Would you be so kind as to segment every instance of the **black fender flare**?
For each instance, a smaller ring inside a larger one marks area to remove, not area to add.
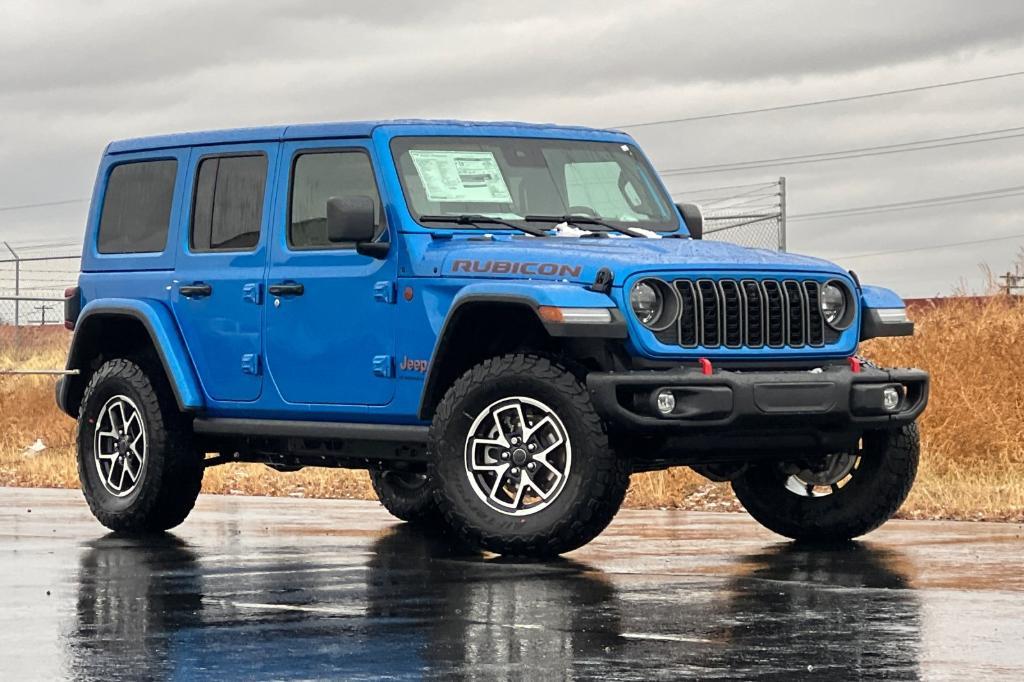
[[[446,336],[467,307],[489,304],[514,305],[531,311],[549,335],[554,338],[625,339],[629,336],[626,323],[620,312],[615,308],[610,308],[612,321],[604,324],[552,322],[546,320],[540,315],[538,302],[526,295],[489,293],[468,295],[461,298],[450,308],[435,342],[428,367],[417,412],[420,419],[430,419],[428,406],[438,389],[439,373],[436,369],[439,358],[442,357]]]

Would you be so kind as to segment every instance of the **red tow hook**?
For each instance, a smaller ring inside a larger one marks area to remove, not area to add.
[[[852,373],[860,373],[862,370],[862,364],[860,360],[856,357],[851,356],[848,359],[850,367]]]
[[[705,358],[699,358],[698,362],[701,368],[702,374],[708,376],[712,375],[713,371],[712,363],[709,359]]]

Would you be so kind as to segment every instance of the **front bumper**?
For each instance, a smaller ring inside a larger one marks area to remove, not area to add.
[[[698,369],[682,368],[665,371],[592,372],[587,378],[587,386],[598,413],[614,426],[655,435],[681,435],[702,432],[754,433],[823,431],[853,433],[912,422],[924,411],[928,400],[929,378],[925,371],[914,369],[878,369],[866,366],[857,372],[847,365],[806,371],[733,371],[716,369],[708,376]],[[670,390],[675,398],[675,409],[668,415],[659,414],[654,397],[663,390]],[[894,386],[902,396],[895,410],[886,410],[883,404],[883,389]]]

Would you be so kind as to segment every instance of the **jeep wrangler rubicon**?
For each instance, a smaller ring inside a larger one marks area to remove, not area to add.
[[[282,472],[315,465],[367,469],[383,506],[401,520],[444,525],[476,546],[499,553],[548,557],[580,547],[606,528],[623,501],[631,473],[685,465],[716,481],[729,481],[748,513],[773,532],[805,541],[839,541],[864,534],[888,520],[906,498],[916,472],[920,445],[915,420],[927,404],[928,376],[917,369],[878,369],[855,355],[860,340],[912,334],[903,301],[890,290],[862,285],[853,274],[819,259],[701,240],[703,218],[695,205],[675,204],[635,141],[621,132],[545,125],[432,121],[313,124],[160,136],[114,142],[103,153],[89,214],[78,286],[67,291],[66,322],[74,331],[65,377],[57,385],[57,403],[77,421],[78,468],[85,498],[101,524],[121,532],[163,531],[183,522],[196,501],[205,468],[229,462],[262,462]]]

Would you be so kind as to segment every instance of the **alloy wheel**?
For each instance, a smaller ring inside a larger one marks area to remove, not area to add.
[[[814,467],[803,465],[791,465],[783,470],[790,475],[785,480],[785,488],[794,494],[805,497],[823,497],[837,493],[851,481],[855,475],[860,463],[861,456],[859,451],[828,454]]]
[[[145,425],[141,412],[133,401],[125,395],[114,395],[104,404],[97,419],[94,442],[94,462],[100,481],[107,492],[116,497],[124,497],[132,493],[140,481],[145,467],[148,444]]]
[[[490,404],[476,416],[468,433],[465,446],[465,470],[475,494],[491,508],[503,514],[514,516],[530,515],[548,507],[561,492],[570,473],[572,453],[570,440],[563,422],[550,407],[535,399],[517,396],[503,399]]]

